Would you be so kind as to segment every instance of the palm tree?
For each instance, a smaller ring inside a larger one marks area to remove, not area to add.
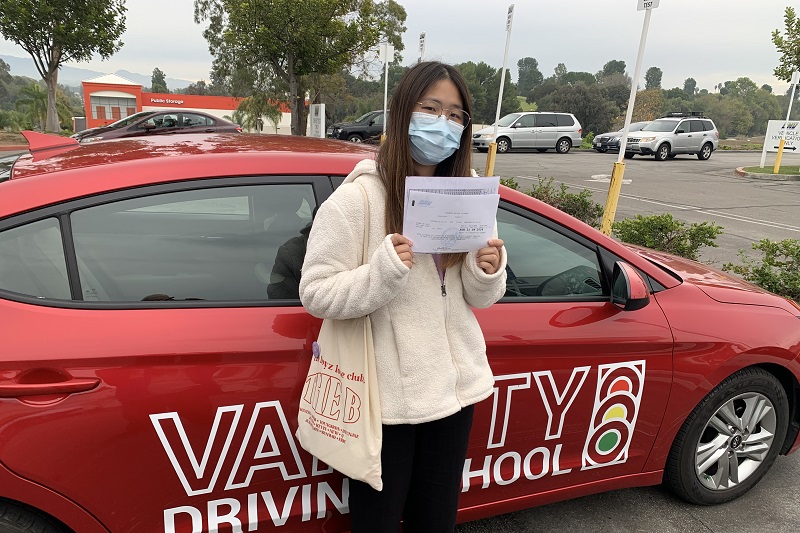
[[[23,113],[30,126],[43,131],[47,114],[47,92],[37,83],[32,83],[20,89],[15,107]]]

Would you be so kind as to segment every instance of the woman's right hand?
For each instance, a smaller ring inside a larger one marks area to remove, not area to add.
[[[405,266],[412,269],[413,263],[413,253],[411,250],[412,242],[403,235],[396,233],[392,235],[391,240],[396,253]]]

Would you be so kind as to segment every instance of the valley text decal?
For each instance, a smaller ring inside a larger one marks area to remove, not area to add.
[[[324,518],[334,512],[348,514],[348,479],[337,476],[329,466],[301,451],[293,435],[280,401],[264,401],[251,406],[235,405],[218,407],[208,429],[201,429],[199,437],[190,439],[185,425],[191,416],[169,411],[150,415],[151,422],[190,504],[167,508],[163,512],[164,533],[176,533],[224,530],[256,532],[261,524],[272,527]],[[627,461],[645,383],[645,360],[600,365],[574,367],[566,383],[557,383],[550,370],[496,376],[485,456],[479,458],[467,457],[462,474],[462,492],[485,489],[494,484],[500,486],[570,473],[575,469],[562,467],[563,431],[571,419],[586,419],[586,412],[570,411],[586,382],[595,383],[591,415],[581,450],[576,448],[575,453],[580,455],[580,471],[618,465]],[[530,449],[509,451],[515,440],[508,435],[509,423],[535,419],[538,426],[543,417],[531,415],[531,406],[513,397],[535,386],[547,416],[545,427],[532,429],[544,432],[543,442]],[[283,481],[270,490],[248,493],[246,489],[267,473]],[[222,497],[227,491],[235,491],[235,497]],[[580,402],[587,410],[588,398]],[[337,394],[333,388],[325,394]]]

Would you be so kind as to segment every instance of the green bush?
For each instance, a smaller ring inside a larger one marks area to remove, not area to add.
[[[615,222],[612,227],[613,234],[624,242],[666,252],[694,260],[698,260],[698,251],[700,247],[705,246],[717,247],[715,240],[718,235],[722,233],[722,227],[718,226],[712,222],[693,223],[687,228],[684,222],[674,219],[670,213],[645,216],[641,215]]]
[[[736,265],[729,263],[723,264],[723,270],[730,271],[767,290],[800,303],[800,241],[796,239],[788,239],[780,241],[772,241],[767,238],[752,244],[752,249],[760,251],[763,255],[760,262],[746,257],[744,249],[738,252],[744,264]]]
[[[603,206],[593,201],[591,191],[585,189],[578,193],[570,193],[567,185],[562,183],[557,187],[553,184],[554,179],[538,177],[538,182],[533,184],[531,188],[521,192],[538,199],[594,227],[599,227],[603,213]],[[516,190],[520,190],[519,185],[514,178],[503,178],[500,183]]]
[[[584,149],[592,149],[593,147],[593,142],[594,136],[595,136],[593,132],[589,132],[585,137],[583,137],[580,147]]]

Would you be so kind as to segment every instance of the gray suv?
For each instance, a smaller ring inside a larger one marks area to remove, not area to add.
[[[633,135],[629,136],[624,157],[629,159],[636,155],[654,155],[656,160],[661,161],[673,158],[679,154],[694,154],[701,160],[708,160],[713,151],[717,149],[719,144],[719,133],[713,121],[699,113],[671,113],[664,117],[660,118],[652,122]]]

